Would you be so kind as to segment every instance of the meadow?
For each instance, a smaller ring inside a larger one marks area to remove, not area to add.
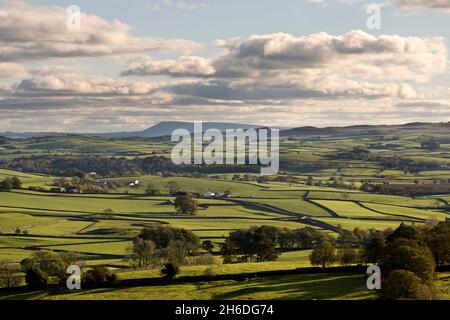
[[[132,240],[145,226],[166,225],[191,230],[202,240],[211,240],[215,246],[213,251],[218,263],[211,267],[216,274],[236,274],[255,271],[288,270],[310,266],[309,251],[282,252],[278,261],[249,264],[222,265],[219,252],[220,246],[231,231],[264,225],[293,229],[313,227],[337,238],[341,231],[352,231],[356,228],[382,230],[396,227],[402,223],[421,224],[431,220],[443,221],[450,218],[448,207],[450,194],[439,194],[413,197],[359,191],[362,182],[402,184],[424,184],[450,178],[450,169],[447,169],[449,145],[443,143],[440,152],[427,152],[420,148],[421,134],[411,132],[397,140],[394,134],[385,134],[384,140],[394,139],[393,144],[380,144],[379,135],[370,135],[313,138],[294,141],[284,139],[281,143],[281,162],[289,164],[288,169],[282,170],[277,179],[256,181],[258,176],[252,173],[215,173],[198,176],[151,174],[122,175],[101,177],[101,182],[122,184],[105,194],[51,193],[52,185],[60,176],[0,168],[0,180],[16,176],[23,182],[22,188],[0,193],[0,260],[19,262],[37,250],[54,250],[60,252],[76,252],[89,265],[106,265],[117,271],[121,279],[160,277],[159,270],[128,270],[126,258],[130,251]],[[338,275],[316,276],[296,275],[273,279],[252,279],[245,283],[232,282],[183,284],[165,287],[94,290],[78,293],[48,296],[47,299],[119,299],[125,297],[132,299],[156,299],[160,298],[227,299],[366,299],[372,296],[363,289],[362,275]],[[57,156],[67,154],[133,158],[154,155],[169,157],[171,144],[167,141],[106,139],[87,137],[69,136],[34,139],[13,140],[13,148],[0,148],[0,161],[35,155]],[[385,168],[377,161],[349,160],[345,161],[334,159],[333,155],[356,147],[366,147],[378,156],[436,161],[442,164],[442,170],[431,169],[412,172]],[[179,216],[170,202],[175,197],[169,196],[169,183],[176,183],[180,190],[200,195],[197,216]],[[187,266],[182,268],[181,275],[202,275],[208,266]],[[208,191],[218,193],[230,193],[230,198],[206,199],[201,196]],[[163,195],[149,196],[145,194],[147,186],[156,186]],[[128,187],[126,182],[140,180],[138,185]],[[104,216],[104,209],[112,209],[112,215]],[[29,190],[30,186],[40,186],[42,191]],[[332,289],[335,285],[342,285],[340,290]],[[339,179],[341,185],[331,184]]]

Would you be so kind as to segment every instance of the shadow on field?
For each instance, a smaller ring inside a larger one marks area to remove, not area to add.
[[[262,297],[270,295],[279,296],[274,299],[290,299],[294,300],[299,299],[303,300],[326,299],[337,299],[341,298],[347,294],[361,292],[352,296],[357,299],[358,295],[362,297],[367,296],[367,289],[365,285],[365,275],[352,275],[332,274],[328,275],[320,274],[314,274],[312,275],[304,275],[280,277],[271,277],[251,280],[247,282],[247,287],[216,295],[212,298],[216,300],[233,299],[246,299],[246,296],[255,294]],[[246,286],[242,283],[233,285],[239,287]]]

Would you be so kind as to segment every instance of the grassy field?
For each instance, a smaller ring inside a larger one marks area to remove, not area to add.
[[[197,217],[183,217],[176,215],[174,207],[165,202],[172,197],[154,197],[130,194],[109,194],[97,195],[75,194],[59,194],[21,190],[10,192],[0,192],[0,249],[0,259],[11,258],[18,261],[34,250],[41,248],[80,252],[91,255],[96,254],[110,260],[111,255],[124,258],[129,243],[123,239],[132,239],[142,227],[160,224],[189,229],[198,235],[203,240],[211,240],[219,245],[231,231],[262,225],[268,225],[292,229],[302,228],[306,226],[300,216],[306,215],[334,226],[338,226],[351,231],[356,227],[381,229],[397,227],[401,222],[420,223],[432,218],[444,220],[447,216],[434,198],[415,199],[404,197],[371,194],[352,191],[345,191],[324,187],[310,187],[299,184],[276,182],[260,184],[225,180],[221,181],[216,178],[204,178],[198,179],[149,176],[142,176],[141,181],[149,181],[163,186],[173,180],[187,189],[219,191],[226,189],[233,190],[231,199],[199,199],[199,208]],[[102,213],[107,207],[114,210],[112,218],[103,218]],[[16,236],[10,235],[17,230],[27,231],[27,235]],[[85,241],[95,243],[83,245]],[[123,243],[115,242],[122,239]]]
[[[350,300],[369,299],[373,298],[373,294],[367,290],[364,275],[344,274],[332,274],[328,275],[304,275],[280,276],[252,279],[243,282],[229,281],[220,281],[200,283],[194,283],[165,286],[139,287],[120,289],[105,289],[89,290],[72,293],[51,295],[44,298],[51,300],[89,300],[93,299],[100,300],[119,300],[123,299],[138,300],[180,300],[184,299],[197,300],[203,300],[246,299],[250,300],[257,299],[286,299],[311,300],[315,299],[344,300]]]
[[[351,232],[355,227],[381,230],[396,227],[403,222],[410,224],[420,224],[432,219],[442,221],[449,217],[450,194],[438,194],[425,197],[411,197],[362,192],[357,189],[364,182],[400,184],[433,183],[437,180],[450,179],[449,158],[450,145],[445,135],[437,136],[443,142],[440,152],[428,152],[420,148],[422,133],[405,134],[399,137],[389,132],[381,141],[379,135],[306,137],[295,141],[281,141],[281,163],[289,165],[289,169],[283,170],[276,181],[255,180],[260,175],[239,173],[240,182],[233,173],[221,173],[198,176],[163,176],[162,171],[142,176],[134,172],[126,176],[117,175],[98,178],[106,182],[123,182],[139,180],[138,187],[121,186],[107,194],[48,193],[56,176],[0,169],[0,180],[17,175],[23,183],[23,188],[7,192],[0,192],[0,259],[18,262],[40,249],[78,252],[88,265],[104,264],[116,268],[122,268],[132,240],[145,226],[164,225],[189,229],[203,240],[213,240],[217,254],[221,244],[231,231],[264,225],[295,229],[311,226],[310,220],[328,223],[321,230],[336,237],[335,226]],[[311,299],[364,299],[374,297],[363,289],[362,275],[330,275],[323,277],[305,275],[254,279],[241,284],[230,281],[157,287],[90,291],[52,296],[48,299],[120,299],[125,297],[135,299],[180,299],[184,298],[205,299],[262,299],[266,298]],[[0,147],[0,161],[32,156],[91,156],[140,158],[155,155],[168,158],[172,144],[166,141],[138,139],[126,140],[72,136],[14,140],[9,147]],[[230,192],[232,197],[225,199],[197,199],[199,203],[198,215],[192,217],[177,215],[174,207],[166,201],[175,199],[170,196],[145,196],[145,190],[149,185],[157,187],[162,194],[168,194],[170,182],[175,182],[181,190],[202,195],[208,191],[219,193]],[[217,275],[270,270],[287,270],[309,266],[308,251],[283,252],[277,262],[228,265],[217,264],[211,267]],[[376,156],[394,157],[439,163],[443,169],[408,171],[386,167],[375,161],[334,159],[335,154],[348,151],[357,146],[368,149]],[[121,278],[159,277],[159,270],[129,271],[118,272]],[[207,266],[188,266],[182,268],[181,275],[203,275]],[[47,192],[29,191],[28,186],[40,186]],[[109,207],[114,211],[111,217],[106,217],[101,213]],[[339,180],[346,188],[330,184]],[[314,185],[306,184],[310,176]]]

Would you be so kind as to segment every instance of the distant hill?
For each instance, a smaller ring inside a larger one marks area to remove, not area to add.
[[[142,131],[130,132],[123,132],[100,134],[92,134],[92,135],[105,137],[108,138],[129,138],[133,137],[142,138],[151,138],[165,136],[170,136],[174,130],[179,129],[185,129],[192,133],[194,132],[194,124],[191,122],[187,122],[170,121],[166,122],[162,122]],[[263,127],[258,125],[242,124],[231,123],[217,122],[203,122],[202,127],[203,131],[214,128],[223,131],[227,129],[236,129],[240,128],[245,129],[254,128],[258,128]]]
[[[409,132],[432,133],[450,133],[450,123],[422,123],[416,122],[402,125],[359,125],[343,127],[329,127],[323,128],[309,127],[301,127],[282,130],[280,134],[283,137],[326,136],[340,136],[355,135],[400,134]]]
[[[147,129],[140,131],[130,131],[106,133],[78,133],[75,135],[86,136],[93,136],[105,138],[153,138],[165,136],[170,136],[175,129],[185,129],[192,133],[194,132],[194,126],[193,122],[166,121],[168,122],[161,122]],[[262,128],[263,126],[259,125],[243,124],[220,122],[203,122],[202,125],[203,131],[213,128],[223,131],[227,129],[237,129]],[[24,132],[20,133],[8,132],[0,133],[0,135],[9,138],[22,139],[26,138],[52,136],[61,136],[72,135],[72,133],[50,132]]]
[[[450,134],[450,123],[424,123],[416,122],[402,125],[358,125],[343,127],[331,127],[321,128],[308,126],[286,129],[287,128],[272,127],[280,130],[280,136],[285,137],[332,136],[361,135],[368,134],[372,135],[381,134],[399,134],[416,131],[423,134],[430,133],[437,133]],[[167,121],[159,123],[147,129],[140,131],[101,133],[83,133],[74,135],[107,138],[154,138],[170,136],[175,129],[185,129],[192,133],[194,132],[194,126],[192,122]],[[203,122],[203,131],[213,128],[223,131],[226,129],[234,129],[265,128],[265,126],[257,125],[220,122]],[[24,132],[20,133],[6,132],[0,135],[8,138],[21,139],[36,137],[73,135],[72,133],[50,132]]]

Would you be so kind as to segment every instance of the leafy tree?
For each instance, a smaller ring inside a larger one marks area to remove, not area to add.
[[[174,228],[166,226],[154,226],[156,227],[143,228],[137,237],[145,240],[149,240],[153,241],[157,249],[163,249],[167,248],[172,241],[179,241],[183,242],[188,249],[190,254],[192,254],[198,249],[199,245],[199,238],[189,230],[178,228]]]
[[[326,240],[326,235],[310,227],[306,227],[302,229],[300,229],[295,231],[296,235],[296,240],[298,248],[307,249],[313,248],[314,246],[323,241]]]
[[[30,258],[24,259],[21,263],[22,268],[25,272],[27,285],[34,288],[46,288],[51,282],[54,277],[57,280],[59,284],[64,284],[67,277],[66,271],[68,266],[75,264],[78,258],[75,254],[67,253],[56,253],[49,251],[39,251],[34,253]]]
[[[12,190],[12,186],[11,182],[7,179],[6,179],[0,182],[0,191],[10,191]]]
[[[394,232],[387,237],[387,241],[390,242],[400,238],[405,239],[407,239],[415,241],[420,241],[422,240],[422,236],[419,231],[415,226],[409,225],[402,223]]]
[[[105,216],[107,219],[111,219],[113,217],[114,211],[114,210],[110,208],[108,208],[102,211],[104,212],[102,213],[104,217]]]
[[[145,240],[141,238],[136,238],[133,242],[132,249],[132,253],[129,258],[130,262],[133,266],[142,267],[148,267],[156,264],[158,256],[155,243],[150,240]]]
[[[441,146],[439,142],[435,140],[431,139],[429,140],[424,141],[421,143],[421,147],[426,150],[432,151],[436,151],[440,149]]]
[[[430,249],[434,257],[436,264],[439,265],[450,264],[450,224],[446,223],[440,223],[425,233],[425,241]]]
[[[406,270],[393,270],[382,282],[382,289],[378,293],[381,299],[390,300],[408,299],[423,300],[431,300],[435,298],[434,286],[429,282],[424,281],[414,273]]]
[[[394,270],[406,270],[415,273],[420,279],[427,280],[433,279],[435,267],[435,262],[430,250],[427,246],[423,246],[412,240],[399,238],[387,244],[380,260],[379,259],[380,266],[384,273],[389,273]]]
[[[366,253],[367,261],[368,262],[376,263],[379,262],[384,252],[386,245],[386,240],[383,238],[378,237],[371,240],[366,249]]]
[[[169,193],[172,195],[174,195],[180,191],[180,187],[177,182],[171,181],[167,183],[166,186],[169,190]]]
[[[94,267],[86,272],[83,276],[83,283],[88,287],[95,287],[100,286],[104,284],[109,284],[113,283],[117,281],[117,275],[110,271],[107,267],[103,266],[94,266]]]
[[[325,268],[336,261],[335,248],[332,243],[328,241],[324,241],[316,246],[313,250],[310,255],[310,261],[312,265],[318,265],[322,267],[323,268]]]
[[[277,236],[273,232],[277,230],[271,228],[273,227],[262,226],[260,227],[254,227],[247,230],[238,230],[231,233],[222,246],[222,253],[225,263],[254,261],[258,262],[269,261],[273,261],[277,259],[279,255],[276,249],[276,244]]]
[[[20,283],[19,279],[17,275],[20,271],[20,266],[10,261],[1,261],[0,264],[0,287],[4,287],[9,288],[15,287]]]
[[[171,263],[167,263],[161,271],[161,273],[165,275],[165,277],[169,279],[173,279],[180,271],[178,266]]]
[[[173,264],[174,265],[183,265],[187,264],[187,258],[189,255],[189,249],[187,245],[183,242],[178,240],[174,241],[171,241],[165,251],[166,253],[166,257],[168,262]]]
[[[337,249],[337,259],[342,266],[348,266],[353,263],[357,262],[358,254],[356,250],[349,244],[344,244],[344,245]]]
[[[214,245],[212,241],[208,240],[206,240],[202,242],[202,248],[210,253],[212,253],[213,249],[214,249]]]
[[[159,188],[151,184],[149,184],[146,189],[145,194],[151,196],[158,196],[162,195],[162,194]]]
[[[174,204],[176,210],[179,214],[192,215],[196,215],[198,206],[198,202],[187,195],[182,195],[184,196],[177,196],[177,197]]]
[[[314,178],[312,176],[308,176],[307,178],[306,185],[311,186],[315,185],[314,184]]]
[[[13,189],[21,189],[22,187],[22,183],[20,179],[17,177],[15,176],[9,179],[9,180]]]

